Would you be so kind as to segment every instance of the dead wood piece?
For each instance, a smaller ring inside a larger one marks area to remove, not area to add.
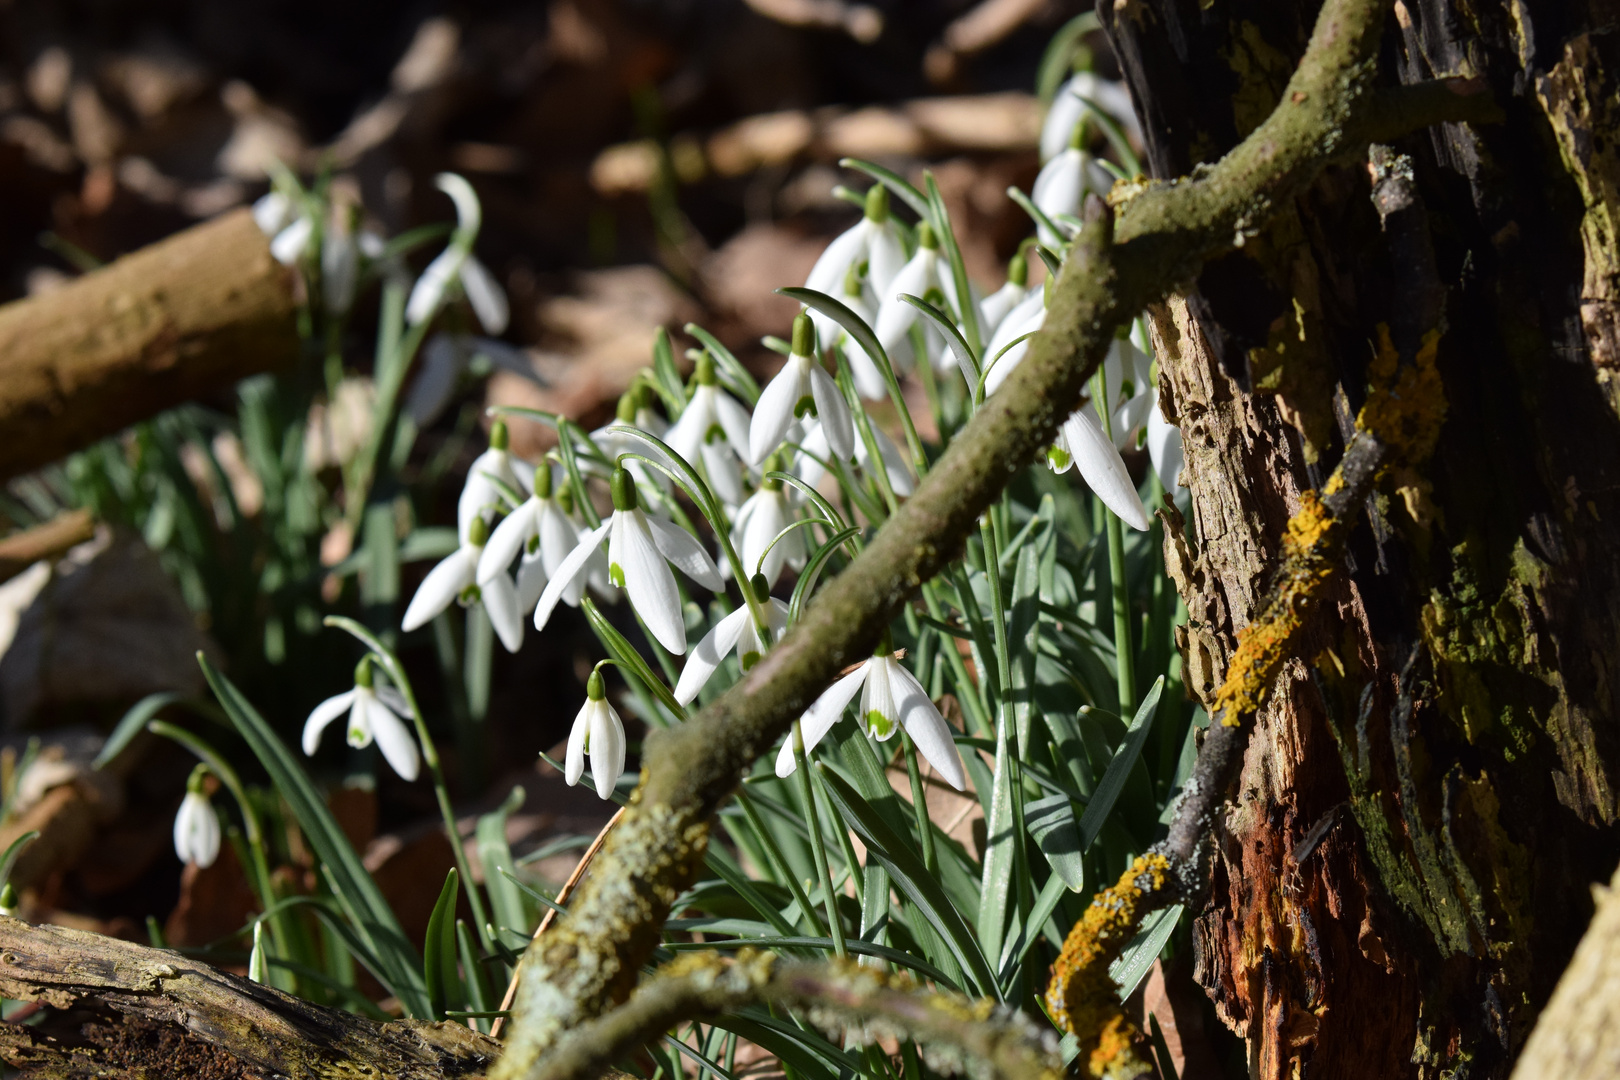
[[[1595,1080],[1620,1075],[1620,871],[1607,886],[1593,886],[1597,911],[1528,1040],[1512,1075],[1515,1080],[1557,1076],[1566,1080]]]
[[[57,1008],[106,1008],[140,1024],[156,1024],[180,1036],[188,1057],[201,1055],[198,1045],[222,1052],[241,1065],[241,1075],[272,1075],[298,1080],[347,1075],[423,1080],[481,1076],[499,1051],[499,1043],[458,1023],[409,1020],[380,1023],[337,1009],[316,1005],[173,953],[87,933],[0,917],[0,997],[41,1002]],[[41,1038],[0,1025],[0,1058],[35,1075],[85,1076],[82,1066],[93,1053],[114,1054],[122,1025],[85,1026],[74,1041]],[[216,1057],[213,1075],[234,1075]]]
[[[95,522],[89,511],[81,509],[65,512],[37,526],[15,533],[0,540],[0,582],[5,582],[16,576],[38,561],[62,555],[71,548],[92,538],[95,532]]]
[[[0,427],[7,435],[0,447],[0,480],[39,467],[167,408],[227,386],[241,378],[291,362],[298,354],[291,273],[270,255],[267,240],[246,208],[196,227],[127,256],[56,291],[0,307]]]

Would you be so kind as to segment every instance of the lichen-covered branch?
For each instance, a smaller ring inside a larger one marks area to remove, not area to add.
[[[343,1010],[316,1005],[173,953],[81,931],[30,924],[0,915],[0,998],[43,1002],[60,1009],[105,1010],[120,1016],[120,1024],[154,1031],[172,1056],[161,1075],[186,1075],[200,1070],[197,1062],[225,1062],[250,1075],[272,1075],[294,1080],[321,1080],[335,1076],[384,1076],[401,1080],[441,1080],[482,1075],[500,1044],[460,1024],[405,1020],[382,1024]],[[126,1034],[102,1047],[75,1045],[23,1024],[0,1024],[0,1058],[33,1076],[126,1075],[135,1062],[120,1057],[134,1053]]]
[[[1245,242],[1281,204],[1303,191],[1325,164],[1366,147],[1366,133],[1388,131],[1372,81],[1384,5],[1380,0],[1331,0],[1323,9],[1308,52],[1275,113],[1222,161],[1189,180],[1140,183],[1117,199],[1118,227],[1107,214],[1094,214],[1072,248],[1054,288],[1047,319],[1017,370],[949,446],[944,456],[863,553],[819,594],[800,623],[736,686],[686,724],[649,737],[641,786],[565,919],[525,953],[509,1048],[491,1075],[496,1080],[527,1076],[566,1032],[628,998],[676,896],[697,878],[712,815],[749,767],[846,664],[866,654],[906,600],[950,559],[1012,475],[1048,444],[1122,324],[1187,278],[1205,258]],[[1450,93],[1460,119],[1478,110],[1468,95]],[[1445,118],[1437,108],[1424,107],[1426,122]]]
[[[680,1024],[717,1018],[749,1005],[776,1005],[804,1012],[824,1030],[862,1042],[884,1036],[916,1039],[924,1048],[931,1066],[940,1071],[987,1075],[998,1080],[1056,1080],[1064,1074],[1055,1039],[1018,1012],[990,1001],[921,988],[907,975],[890,973],[849,961],[815,963],[782,961],[772,953],[743,950],[732,960],[713,952],[686,953],[639,987],[625,1005],[568,1033],[546,1056],[534,1073],[536,1080],[591,1080],[608,1066]]]

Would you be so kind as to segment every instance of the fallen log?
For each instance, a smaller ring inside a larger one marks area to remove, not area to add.
[[[132,1076],[274,1076],[294,1080],[323,1080],[335,1076],[371,1076],[402,1080],[440,1080],[482,1076],[499,1051],[500,1043],[459,1023],[406,1020],[381,1023],[338,1009],[313,1004],[172,952],[54,926],[36,926],[0,915],[0,996],[73,1011],[39,1027],[0,1022],[0,1059],[31,1077]]]
[[[292,273],[271,257],[267,240],[245,208],[188,230],[122,258],[54,291],[0,306],[0,481],[36,468],[175,405],[217,391],[246,376],[292,362],[299,352]]]

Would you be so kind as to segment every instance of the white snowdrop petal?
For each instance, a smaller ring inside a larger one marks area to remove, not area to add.
[[[880,225],[873,228],[868,251],[868,278],[875,293],[880,296],[886,295],[892,287],[894,280],[907,261],[904,247],[894,220],[890,218]]]
[[[583,775],[585,759],[585,749],[589,732],[593,701],[588,698],[577,714],[569,736],[565,758],[565,779],[568,785],[575,786]]]
[[[456,208],[459,230],[475,230],[481,225],[481,209],[476,193],[469,182],[463,177],[454,173],[444,172],[435,176],[435,185],[453,200]]]
[[[505,573],[501,573],[481,588],[482,601],[492,625],[504,648],[510,653],[516,653],[521,646],[524,634],[522,614],[519,598],[513,579]]]
[[[390,712],[373,704],[369,711],[373,735],[385,760],[400,777],[407,781],[414,781],[419,774],[420,762],[420,752],[413,735],[404,722]]]
[[[865,682],[861,697],[859,719],[868,732],[881,742],[892,738],[899,728],[899,719],[892,690],[890,670],[896,663],[891,657],[876,657],[870,663],[871,673]]]
[[[695,698],[739,640],[750,619],[749,609],[744,605],[724,617],[703,637],[688,657],[674,692],[675,699],[684,706]]]
[[[414,326],[430,318],[436,313],[450,282],[458,273],[464,253],[453,246],[440,253],[427,267],[413,287],[406,305],[405,318],[407,325]]]
[[[465,336],[436,333],[422,346],[422,360],[403,408],[420,429],[428,427],[441,413],[450,400],[468,360],[468,353],[461,343]]]
[[[468,255],[461,267],[460,280],[467,299],[485,332],[491,335],[499,335],[505,332],[509,319],[509,305],[504,291],[487,268],[474,256]]]
[[[348,309],[353,299],[357,280],[359,254],[353,236],[328,232],[323,245],[322,256],[322,281],[323,301],[329,311],[342,312]]]
[[[1086,162],[1080,150],[1067,149],[1043,166],[1034,184],[1031,197],[1035,205],[1050,218],[1056,219],[1062,215],[1074,215],[1078,213],[1085,186]],[[1038,228],[1043,243],[1056,248],[1067,241],[1067,237],[1056,236],[1044,224]]]
[[[740,463],[728,444],[722,443],[704,443],[700,449],[701,470],[713,494],[726,506],[736,506],[743,500],[744,496]]]
[[[316,706],[308,716],[302,732],[302,748],[306,755],[313,755],[318,747],[321,736],[325,729],[332,721],[349,711],[357,691],[352,689],[327,699]]]
[[[491,534],[479,558],[474,579],[481,585],[506,572],[530,539],[537,534],[542,501],[532,497],[500,521]]]
[[[198,867],[205,869],[214,863],[219,853],[222,838],[221,829],[217,815],[206,799],[199,796],[201,804],[194,818],[192,840],[192,858]]]
[[[845,708],[860,690],[873,664],[869,660],[834,683],[814,702],[801,719],[801,729],[806,755],[813,749],[842,715]],[[790,735],[779,754],[776,766],[776,776],[784,778],[792,774],[796,768]]]
[[[558,601],[562,598],[564,590],[585,573],[592,555],[597,551],[603,538],[607,536],[612,522],[611,517],[608,522],[584,534],[574,548],[552,574],[537,603],[534,618],[534,625],[537,631],[543,629]]]
[[[718,591],[725,587],[715,564],[697,539],[685,530],[661,518],[645,516],[644,520],[649,530],[653,544],[664,559],[695,582],[712,591]]]
[[[544,561],[539,552],[532,554],[525,554],[520,562],[516,580],[516,594],[519,614],[533,610],[549,578],[544,568]]]
[[[717,390],[714,400],[715,416],[726,436],[727,442],[739,457],[749,453],[750,414],[739,402],[723,391]]]
[[[611,798],[618,780],[623,772],[626,753],[625,738],[622,722],[606,700],[596,702],[592,710],[589,753],[595,787],[600,799],[607,800]]]
[[[1028,289],[1009,281],[980,304],[980,333],[984,336],[992,336],[1001,323],[1024,299]]]
[[[256,224],[267,237],[273,237],[284,229],[291,215],[292,205],[290,199],[281,192],[271,191],[254,202],[251,210]]]
[[[912,473],[910,460],[884,432],[875,423],[872,427],[872,435],[891,487],[895,494],[903,497],[911,495],[915,488],[915,481]],[[864,451],[864,441],[857,446],[858,451]],[[869,464],[863,460],[863,465]]]
[[[919,753],[959,792],[965,789],[965,772],[949,726],[916,678],[902,665],[894,663],[889,672],[891,690],[895,700],[900,723],[915,744]]]
[[[866,255],[870,234],[865,217],[833,240],[818,258],[805,281],[806,287],[834,296],[841,295],[844,280],[851,266],[862,260]]]
[[[676,454],[690,464],[695,463],[703,443],[705,434],[712,420],[715,387],[700,385],[669,432],[665,441]]]
[[[812,366],[809,373],[812,394],[816,409],[832,453],[842,459],[848,460],[854,456],[854,436],[853,421],[847,404],[832,377],[819,366]]]
[[[548,500],[538,513],[538,534],[540,542],[540,552],[548,577],[556,575],[570,552],[578,545],[580,538],[579,529],[557,507],[555,503]]]
[[[768,584],[774,585],[782,569],[783,557],[780,543],[770,548],[771,542],[787,523],[783,503],[779,492],[773,493],[763,488],[751,497],[749,502],[752,512],[739,522],[740,542],[738,546],[744,569],[750,576],[756,573],[763,574]]]
[[[1179,482],[1179,474],[1183,467],[1184,453],[1182,438],[1178,428],[1164,419],[1155,399],[1153,407],[1149,409],[1147,421],[1147,446],[1154,469],[1166,491],[1174,493]]]
[[[871,401],[885,400],[889,394],[887,384],[877,363],[858,342],[848,341],[845,345],[845,355],[848,360],[856,389],[862,398]]]
[[[614,520],[623,524],[614,530],[613,539],[618,540],[617,551],[610,552],[610,560],[618,564],[631,603],[650,632],[664,647],[677,654],[684,654],[687,648],[679,595],[672,572],[658,549],[645,514],[638,510],[616,512]]]
[[[313,235],[313,222],[308,216],[301,216],[276,235],[270,245],[271,254],[277,261],[289,266],[294,265],[303,254]]]
[[[874,332],[884,350],[891,353],[906,335],[918,316],[918,310],[907,301],[900,299],[902,295],[925,296],[933,281],[933,253],[925,249],[918,251],[894,278],[881,296]]]
[[[423,580],[407,609],[401,625],[403,631],[408,632],[415,630],[449,607],[466,587],[473,583],[477,548],[460,547],[435,566]]]
[[[794,421],[794,409],[804,393],[803,369],[809,362],[806,357],[789,357],[788,361],[763,391],[751,419],[749,439],[749,462],[756,465],[782,444],[784,437]]]
[[[1122,521],[1140,532],[1149,529],[1149,517],[1117,449],[1103,431],[1092,410],[1088,408],[1075,411],[1065,422],[1065,435],[1076,466],[1085,482]]]

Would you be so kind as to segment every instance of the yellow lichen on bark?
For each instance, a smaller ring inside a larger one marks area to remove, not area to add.
[[[1314,490],[1301,492],[1299,509],[1291,518],[1286,529],[1274,595],[1258,619],[1241,630],[1222,686],[1217,690],[1214,711],[1226,725],[1235,725],[1261,706],[1279,669],[1288,656],[1291,639],[1301,626],[1309,602],[1315,598],[1331,574],[1335,521]],[[1326,487],[1336,490],[1337,473]]]
[[[1389,451],[1384,468],[1421,463],[1432,453],[1448,407],[1436,360],[1441,331],[1437,328],[1425,332],[1411,364],[1402,365],[1387,324],[1378,325],[1378,349],[1368,371],[1369,396],[1357,415],[1356,427],[1378,438]]]
[[[1116,884],[1098,893],[1079,922],[1072,928],[1055,963],[1045,1000],[1054,1022],[1080,1039],[1083,1052],[1089,1048],[1088,1075],[1099,1078],[1136,1076],[1142,1064],[1136,1052],[1138,1032],[1123,1014],[1109,968],[1135,933],[1149,908],[1148,899],[1165,887],[1170,865],[1166,856],[1150,852],[1135,859]]]

